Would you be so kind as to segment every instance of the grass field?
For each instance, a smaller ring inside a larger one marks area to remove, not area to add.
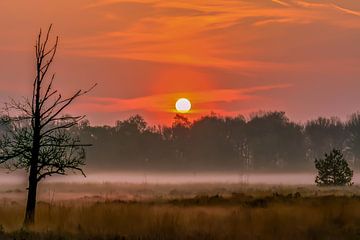
[[[273,186],[222,184],[162,185],[132,184],[53,184],[44,184],[40,190],[36,224],[30,231],[21,230],[24,207],[25,192],[21,186],[2,186],[0,196],[0,239],[123,239],[270,239],[322,239],[360,239],[360,188],[356,186],[341,188],[319,188],[312,186]]]

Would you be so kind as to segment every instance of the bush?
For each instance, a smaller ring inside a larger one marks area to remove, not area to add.
[[[318,171],[318,175],[316,177],[315,182],[320,186],[341,186],[350,185],[354,184],[351,181],[353,176],[353,172],[350,168],[347,162],[344,158],[340,150],[334,149],[329,154],[325,154],[325,159],[315,159],[315,166]]]

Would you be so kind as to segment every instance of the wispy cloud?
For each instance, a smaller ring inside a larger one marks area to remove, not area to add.
[[[61,35],[61,41],[56,70],[59,78],[69,82],[63,85],[71,89],[81,87],[89,80],[98,82],[100,86],[93,95],[99,97],[80,103],[90,111],[98,112],[98,118],[105,119],[108,113],[126,112],[130,111],[157,115],[161,113],[172,114],[174,97],[189,94],[200,109],[229,112],[241,109],[259,108],[278,97],[279,106],[295,104],[305,114],[309,113],[305,105],[314,106],[314,102],[323,101],[332,102],[334,92],[344,88],[347,80],[349,85],[345,92],[353,92],[353,99],[360,100],[356,91],[359,87],[359,44],[360,16],[358,0],[339,1],[331,0],[190,0],[80,0],[74,1],[52,0],[22,1],[0,1],[0,27],[3,31],[0,47],[1,84],[17,91],[17,87],[7,84],[16,80],[22,84],[32,70],[29,61],[35,34],[40,26],[50,21],[55,23],[55,31]],[[294,88],[270,88],[263,91],[250,89],[255,86],[275,86],[280,83],[290,83]],[[12,69],[26,69],[21,73]],[[342,108],[347,108],[352,104],[344,104]],[[32,7],[39,11],[28,11]]]
[[[331,4],[331,6],[332,6],[336,9],[345,13],[356,16],[360,17],[360,11],[356,11],[342,7],[339,7],[341,6],[335,4]]]
[[[360,11],[356,11],[348,8],[342,7],[337,4],[329,2],[322,2],[324,3],[315,2],[317,3],[300,0],[294,0],[294,4],[295,3],[300,6],[310,8],[334,9],[348,14],[356,16],[360,16]]]
[[[290,4],[284,1],[278,0],[272,0],[272,2],[279,4],[286,7],[292,6]]]
[[[315,23],[353,26],[357,23],[350,24],[348,19],[344,20],[332,16],[328,9],[334,9],[355,15],[359,13],[325,1],[283,0],[271,0],[270,4],[265,1],[222,1],[214,0],[206,2],[198,1],[182,1],[178,0],[170,1],[99,0],[86,7],[103,14],[104,21],[113,27],[111,31],[101,31],[95,36],[73,39],[67,43],[70,52],[85,56],[123,58],[148,61],[225,68],[256,69],[260,67],[269,68],[276,68],[287,64],[272,61],[268,62],[257,59],[259,50],[249,48],[249,42],[265,37],[253,28],[266,28],[270,26],[274,28],[280,25],[296,27],[298,25]],[[223,53],[232,51],[236,58]],[[231,34],[223,35],[228,30]],[[248,19],[254,19],[254,22],[249,22]],[[232,43],[236,40],[237,44]],[[282,6],[287,8],[278,8]]]
[[[328,3],[311,2],[300,0],[294,0],[294,3],[302,7],[313,8],[328,8],[330,4]]]
[[[248,100],[257,98],[257,94],[263,92],[291,87],[291,84],[280,84],[278,85],[270,85],[253,87],[238,89],[220,89],[204,91],[190,92],[179,92],[167,94],[150,95],[142,97],[126,99],[101,97],[89,97],[82,102],[77,104],[76,108],[88,111],[101,112],[105,113],[114,112],[125,112],[135,110],[140,111],[144,110],[152,112],[163,112],[174,113],[174,105],[177,99],[183,97],[189,98],[194,106],[194,110],[193,113],[199,114],[216,109],[214,104],[208,108],[202,109],[198,107],[209,103],[222,102],[228,102]]]

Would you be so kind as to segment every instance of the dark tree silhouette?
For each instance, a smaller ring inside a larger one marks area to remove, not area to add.
[[[359,170],[360,168],[360,113],[356,113],[351,115],[350,119],[347,121],[345,126],[347,134],[346,145],[347,149],[346,150],[353,156],[354,160],[355,170]]]
[[[350,185],[352,184],[353,171],[349,167],[347,162],[344,158],[340,150],[334,149],[329,154],[325,154],[325,159],[315,159],[315,166],[318,170],[318,174],[316,177],[315,182],[320,186],[324,186],[335,185],[339,186]]]
[[[308,143],[309,148],[307,153],[311,159],[318,158],[322,156],[326,152],[330,152],[333,148],[340,149],[344,149],[344,145],[346,137],[346,133],[345,130],[344,125],[339,119],[335,117],[329,118],[320,117],[312,121],[308,121],[305,127],[305,132],[306,140]]]
[[[182,162],[186,161],[189,147],[189,140],[190,136],[189,134],[191,127],[191,123],[188,119],[188,118],[182,115],[177,114],[174,118],[174,121],[170,130],[170,136],[171,136],[170,140],[173,146],[174,152],[175,150],[175,155],[176,159]]]
[[[254,114],[251,119],[247,124],[246,129],[249,147],[251,154],[253,165],[255,168],[272,169],[290,167],[294,167],[298,165],[304,164],[305,155],[303,149],[305,149],[303,137],[301,130],[301,127],[291,122],[286,116],[284,112],[259,112],[261,113]]]
[[[49,69],[53,62],[57,50],[58,42],[58,37],[56,37],[54,45],[48,46],[51,29],[51,25],[44,37],[41,30],[40,31],[35,46],[36,60],[36,75],[33,83],[32,98],[25,98],[20,103],[13,100],[5,106],[5,114],[2,118],[2,122],[6,129],[1,137],[0,144],[0,163],[4,163],[5,167],[11,170],[24,169],[29,173],[28,182],[28,192],[26,209],[24,223],[25,227],[35,222],[36,197],[38,184],[42,179],[55,174],[65,175],[67,170],[74,171],[78,171],[85,175],[81,167],[84,165],[85,154],[84,147],[89,145],[79,143],[79,138],[71,132],[70,128],[76,126],[85,116],[64,116],[62,112],[77,98],[85,94],[93,88],[85,91],[81,90],[76,91],[73,95],[65,98],[55,90],[53,84],[55,75],[48,76]]]
[[[215,169],[215,170],[219,168],[218,163],[218,159],[222,157],[222,167],[228,167],[233,164],[240,166],[241,161],[239,161],[237,152],[233,146],[230,138],[230,134],[228,130],[228,125],[225,118],[224,118],[213,113],[209,115],[202,117],[199,119],[194,121],[190,130],[190,146],[193,146],[190,153],[191,155],[191,163],[197,163],[198,167],[203,165],[206,160],[207,167]]]
[[[231,117],[227,117],[225,118],[225,122],[227,130],[227,135],[229,139],[231,147],[233,148],[233,150],[237,157],[236,156],[236,161],[241,164],[241,169],[239,170],[245,171],[245,172],[251,168],[251,157],[249,148],[248,144],[248,140],[246,132],[246,121],[244,116],[239,115],[239,116],[233,118]]]
[[[175,116],[172,126],[155,127],[150,125],[140,116],[136,115],[124,120],[118,121],[115,126],[91,126],[87,123],[83,123],[77,130],[83,142],[90,142],[98,148],[90,148],[87,160],[88,167],[105,170],[121,169],[132,170],[141,170],[145,169],[175,171],[219,171],[223,170],[240,171],[246,170],[255,171],[260,170],[281,171],[285,170],[300,171],[312,170],[315,158],[322,157],[324,152],[330,152],[333,148],[341,149],[345,157],[350,163],[360,163],[360,119],[359,114],[354,114],[348,121],[343,122],[336,118],[318,118],[303,124],[292,121],[282,112],[271,111],[253,114],[249,120],[241,116],[229,117],[213,114],[206,115],[192,121],[188,119],[186,114]]]

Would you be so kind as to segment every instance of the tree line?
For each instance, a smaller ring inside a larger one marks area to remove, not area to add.
[[[291,121],[284,112],[273,111],[253,113],[248,120],[244,116],[227,117],[214,114],[206,115],[192,122],[184,115],[176,115],[171,126],[150,126],[139,114],[118,122],[113,126],[90,126],[89,121],[84,121],[73,130],[79,135],[82,142],[93,144],[88,150],[87,158],[88,166],[95,169],[138,170],[212,170],[257,171],[274,170],[278,171],[287,170],[314,170],[314,159],[320,157],[334,148],[342,150],[346,158],[355,169],[359,168],[360,152],[360,114],[354,114],[345,122],[336,117],[330,118],[320,117],[303,124]]]

